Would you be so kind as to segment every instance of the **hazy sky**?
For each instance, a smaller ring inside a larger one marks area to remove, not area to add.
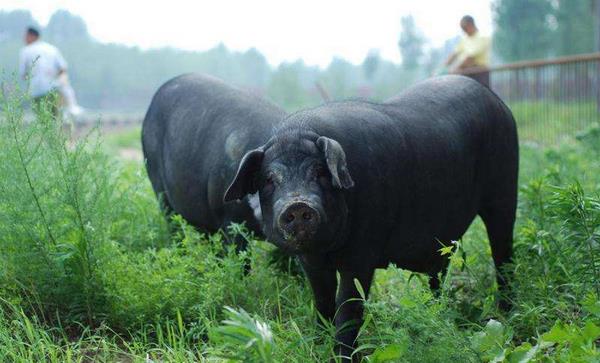
[[[432,44],[437,46],[447,39],[460,34],[458,23],[462,15],[469,14],[474,16],[482,33],[491,34],[491,13],[489,0],[372,0],[368,1],[342,0],[305,0],[299,1],[277,0],[218,0],[214,1],[194,0],[145,1],[135,0],[2,0],[0,10],[29,9],[38,21],[45,25],[54,11],[61,8],[83,17],[92,36],[101,41],[122,43],[147,48],[167,46],[191,50],[205,50],[221,42],[231,49],[244,50],[254,46],[265,55],[272,65],[303,58],[306,63],[326,66],[334,56],[340,56],[354,63],[361,63],[370,48],[379,49],[382,57],[395,61],[401,61],[397,46],[401,17],[410,14],[414,16],[417,25]]]

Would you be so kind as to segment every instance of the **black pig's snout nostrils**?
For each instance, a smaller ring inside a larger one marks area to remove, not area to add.
[[[285,207],[279,216],[278,223],[279,227],[287,239],[293,239],[299,241],[304,241],[308,240],[315,235],[316,232],[321,219],[318,211],[305,202],[294,202]]]

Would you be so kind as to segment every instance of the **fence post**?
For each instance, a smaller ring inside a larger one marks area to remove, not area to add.
[[[542,85],[543,79],[541,76],[541,71],[542,67],[536,67],[534,70],[534,85],[535,93],[534,97],[535,101],[539,101],[542,97],[542,90],[543,86]]]
[[[324,88],[319,81],[315,81],[315,86],[321,97],[323,102],[329,102],[331,99],[328,93]]]

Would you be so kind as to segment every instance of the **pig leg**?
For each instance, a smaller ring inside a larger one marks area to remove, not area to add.
[[[516,206],[513,205],[508,207],[490,207],[483,209],[480,215],[486,227],[491,246],[492,254],[496,270],[496,276],[499,290],[502,298],[500,302],[500,306],[506,309],[510,307],[505,298],[508,291],[508,283],[510,279],[510,272],[501,268],[504,264],[511,261],[512,257],[513,233]]]
[[[333,322],[335,314],[335,296],[337,287],[336,270],[322,266],[314,266],[303,262],[303,268],[312,288],[315,301],[316,308],[318,312],[326,321]],[[319,317],[318,324],[323,323]]]
[[[226,219],[223,223],[220,228],[223,232],[225,239],[225,243],[228,245],[233,245],[238,253],[246,250],[248,242],[244,236],[240,234],[236,234],[234,235],[230,234],[228,228],[231,223],[241,223],[238,221],[233,221],[230,219]]]
[[[433,293],[437,295],[439,292],[441,282],[444,278],[447,272],[449,262],[449,258],[446,256],[441,256],[441,264],[440,268],[432,270],[428,273],[429,279],[429,286]],[[438,273],[440,275],[438,278]]]
[[[168,218],[173,213],[173,209],[171,205],[165,192],[161,192],[158,196],[160,208],[164,214]]]
[[[227,242],[235,244],[237,252],[246,250],[248,242],[245,237],[238,235],[233,236],[229,234],[229,227],[231,223],[244,224],[249,232],[253,232],[256,237],[260,238],[264,237],[261,229],[260,222],[257,218],[256,213],[249,203],[232,204],[225,206],[224,214],[222,218],[223,222],[220,228],[225,232],[225,236],[228,240]]]
[[[159,207],[162,213],[166,220],[167,224],[167,228],[170,236],[174,236],[177,229],[172,222],[171,218],[174,213],[174,210],[171,205],[167,195],[165,191],[159,191],[161,192],[156,192],[159,203]]]
[[[335,319],[336,331],[336,339],[338,344],[337,353],[342,357],[342,361],[350,361],[358,333],[363,321],[363,299],[356,286],[355,279],[359,282],[365,294],[364,298],[367,299],[375,269],[366,269],[361,271],[340,271],[341,278],[339,292],[337,298],[337,311]],[[351,360],[359,359],[356,357]]]

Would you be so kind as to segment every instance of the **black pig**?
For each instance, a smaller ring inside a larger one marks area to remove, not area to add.
[[[285,112],[271,103],[230,86],[215,78],[201,75],[187,74],[175,78],[165,83],[154,96],[143,123],[142,142],[147,171],[154,190],[162,200],[163,207],[169,212],[181,214],[190,224],[203,231],[214,233],[220,229],[224,230],[232,222],[246,222],[249,229],[261,236],[258,198],[246,198],[241,202],[224,204],[222,196],[229,182],[234,176],[242,156],[248,151],[265,143],[271,135],[274,126],[284,118]],[[238,247],[243,249],[246,241],[238,238]]]
[[[425,81],[384,103],[353,101],[331,103],[287,116],[267,143],[249,152],[243,157],[236,175],[224,196],[225,201],[239,200],[252,193],[259,193],[263,227],[268,239],[278,246],[299,255],[313,290],[317,309],[324,318],[335,320],[339,353],[347,358],[352,352],[363,313],[355,278],[368,295],[375,269],[393,263],[402,268],[429,274],[431,288],[438,288],[437,273],[445,271],[449,260],[438,252],[441,247],[461,238],[477,214],[486,225],[496,268],[511,260],[513,229],[517,199],[518,143],[515,122],[510,111],[495,94],[475,81],[461,76],[447,76]],[[507,282],[498,269],[497,279],[501,289]],[[340,272],[339,290],[336,297],[336,271]]]

